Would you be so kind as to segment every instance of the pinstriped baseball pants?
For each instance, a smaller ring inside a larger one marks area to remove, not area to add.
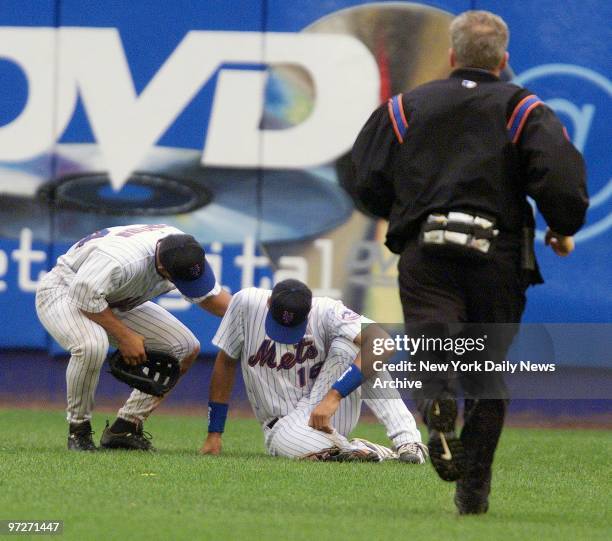
[[[309,427],[308,422],[312,411],[329,390],[331,386],[353,361],[358,350],[357,346],[347,340],[337,340],[333,342],[326,359],[309,395],[302,398],[292,412],[282,418],[270,429],[264,427],[264,439],[267,450],[271,455],[296,458],[331,447],[349,448],[362,448],[359,443],[351,444],[347,437],[358,423],[362,399],[385,427],[388,436],[396,446],[411,442],[421,442],[421,437],[414,418],[399,395],[394,399],[388,398],[389,390],[373,389],[369,386],[358,389],[343,399],[331,421],[334,433],[328,434]]]
[[[72,423],[79,423],[91,419],[94,403],[94,398],[101,368],[107,356],[109,345],[117,346],[115,340],[99,325],[90,320],[75,306],[68,301],[67,287],[50,273],[41,281],[36,296],[36,309],[40,321],[53,338],[71,354],[66,374],[67,392],[67,420]],[[198,340],[189,329],[163,308],[152,302],[147,302],[129,311],[114,313],[126,326],[145,337],[145,348],[170,353],[181,361],[199,346]],[[131,422],[143,422],[158,405],[162,399],[134,389],[125,404],[118,412],[118,416]]]

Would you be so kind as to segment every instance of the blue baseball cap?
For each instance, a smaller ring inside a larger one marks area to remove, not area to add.
[[[305,284],[297,280],[289,279],[278,283],[272,290],[269,309],[265,321],[265,329],[268,336],[275,341],[284,344],[296,344],[303,338],[306,332],[308,317],[312,304],[312,292]]]
[[[216,283],[214,273],[206,260],[204,250],[193,236],[184,234],[173,234],[160,240],[157,248],[159,261],[170,276],[172,282],[181,293],[187,297],[196,299],[207,295],[214,287]]]

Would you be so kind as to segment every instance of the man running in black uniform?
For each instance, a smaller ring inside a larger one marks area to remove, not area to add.
[[[373,113],[356,140],[352,153],[353,173],[348,186],[362,208],[389,221],[386,245],[399,256],[400,295],[408,334],[458,335],[448,325],[462,328],[462,334],[474,332],[474,324],[519,323],[525,306],[525,288],[542,282],[533,251],[534,217],[526,198],[532,196],[548,225],[545,242],[561,257],[569,255],[574,247],[573,236],[583,224],[588,203],[584,163],[555,114],[537,96],[524,88],[499,80],[507,62],[508,29],[502,18],[485,11],[469,11],[458,16],[451,24],[450,78],[431,82],[390,99]],[[448,375],[424,375],[422,394],[416,398],[430,432],[429,447],[432,463],[443,480],[457,481],[455,502],[461,514],[487,512],[493,457],[501,433],[508,395],[500,373],[475,373],[454,379]],[[513,337],[507,334],[490,341],[487,354],[503,360]],[[465,396],[464,426],[459,438],[455,433],[458,385]]]

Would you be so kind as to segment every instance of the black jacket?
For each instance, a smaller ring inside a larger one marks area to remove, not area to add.
[[[476,69],[461,69],[453,72],[449,78],[428,83],[390,100],[375,111],[360,132],[352,151],[352,172],[348,187],[360,207],[372,214],[390,220],[386,244],[393,252],[400,253],[406,242],[417,235],[420,225],[428,214],[436,211],[467,210],[495,217],[502,236],[519,236],[524,225],[533,225],[533,217],[525,196],[532,196],[551,229],[559,234],[572,235],[583,225],[588,204],[585,167],[582,157],[569,140],[562,125],[553,112],[528,90],[502,81],[489,72]]]

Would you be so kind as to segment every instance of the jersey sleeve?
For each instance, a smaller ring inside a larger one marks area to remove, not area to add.
[[[227,310],[215,335],[212,341],[213,344],[224,351],[228,356],[234,359],[240,359],[244,343],[244,296],[242,292],[237,292],[232,298]]]
[[[544,104],[533,109],[526,121],[518,142],[519,148],[525,163],[526,177],[526,191],[535,201],[546,222],[554,232],[564,235],[574,235],[584,223],[588,206],[585,163],[581,154],[569,140],[563,126],[552,110]]]
[[[352,342],[362,332],[362,325],[366,325],[372,323],[372,321],[348,308],[340,301],[331,301],[327,309],[326,326],[330,343],[339,338],[345,338]]]
[[[351,163],[344,184],[348,191],[352,195],[360,209],[380,218],[389,219],[393,202],[395,198],[393,183],[388,166],[393,149],[398,143],[387,105],[382,105],[372,114],[360,132],[354,144],[351,155]]]
[[[215,281],[213,288],[205,295],[197,298],[193,298],[182,295],[184,299],[193,304],[197,304],[206,299],[210,297],[216,296],[220,294],[222,288],[219,283]]]
[[[91,313],[98,313],[108,308],[107,295],[119,286],[123,273],[121,266],[115,259],[101,252],[94,251],[81,266],[75,275],[68,289],[68,300],[83,311]]]

